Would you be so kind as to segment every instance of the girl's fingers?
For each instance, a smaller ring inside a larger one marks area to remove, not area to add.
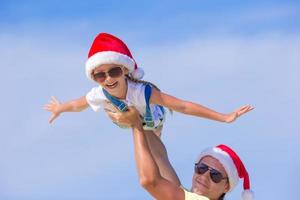
[[[52,105],[57,103],[56,102],[52,100],[50,100],[48,104],[48,105]]]
[[[57,97],[52,96],[51,98],[53,101],[54,102],[58,104],[59,104],[59,101],[55,98]]]
[[[52,114],[49,120],[49,123],[51,123],[60,115],[54,114]]]
[[[247,108],[244,109],[239,111],[238,114],[241,115],[247,112]]]
[[[44,106],[44,108],[51,109],[53,109],[54,105],[52,104],[48,104]]]
[[[44,107],[44,110],[51,111],[51,108],[47,107]]]
[[[50,111],[51,109],[52,111],[53,106],[51,105],[45,105],[43,108],[46,110]]]
[[[236,110],[236,113],[239,113],[240,112],[248,106],[243,106],[239,108]]]
[[[60,103],[56,100],[50,100],[49,104],[54,105],[56,105]]]
[[[244,107],[240,110],[238,111],[238,115],[241,115],[246,113],[254,109],[254,108],[250,106],[246,106]]]
[[[56,116],[52,115],[49,120],[49,123],[52,123],[55,118],[55,117]]]
[[[247,105],[246,106],[242,106],[241,109],[242,110],[248,108],[246,107],[250,107]]]

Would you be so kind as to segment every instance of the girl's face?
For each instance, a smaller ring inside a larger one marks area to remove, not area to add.
[[[126,97],[127,87],[126,79],[125,75],[128,74],[128,69],[120,65],[112,64],[103,64],[93,70],[92,75],[93,79],[98,83],[106,90],[111,94],[114,96],[121,98],[125,98]]]
[[[201,170],[200,168],[196,173],[195,171],[192,182],[192,192],[205,196],[212,200],[217,199],[224,193],[226,193],[229,189],[229,184],[226,172],[224,168],[220,162],[216,159],[210,156],[205,156],[199,161],[198,166],[201,166]],[[212,174],[218,177],[211,177]],[[219,172],[220,174],[217,173]],[[212,180],[214,179],[215,181]],[[217,181],[218,183],[215,182]]]

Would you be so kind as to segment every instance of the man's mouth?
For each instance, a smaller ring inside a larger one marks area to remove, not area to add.
[[[207,189],[209,188],[208,185],[201,180],[197,180],[196,178],[196,182],[198,186],[199,185]]]

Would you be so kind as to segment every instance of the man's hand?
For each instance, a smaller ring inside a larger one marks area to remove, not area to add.
[[[126,112],[115,111],[117,112],[111,112],[107,111],[108,116],[115,122],[119,124],[127,126],[136,127],[141,126],[141,120],[139,114],[139,113],[136,109],[136,108],[131,106],[131,108],[130,106]]]

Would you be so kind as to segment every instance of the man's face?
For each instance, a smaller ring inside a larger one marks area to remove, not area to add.
[[[204,164],[204,166],[208,166],[210,168],[203,174],[194,172],[192,183],[192,192],[208,197],[210,199],[218,199],[222,194],[227,192],[229,189],[229,183],[228,181],[226,172],[224,168],[220,162],[216,159],[210,156],[205,156],[198,162]],[[216,171],[220,172],[222,176],[224,179],[217,183],[214,182],[211,177],[211,172],[216,172]]]

